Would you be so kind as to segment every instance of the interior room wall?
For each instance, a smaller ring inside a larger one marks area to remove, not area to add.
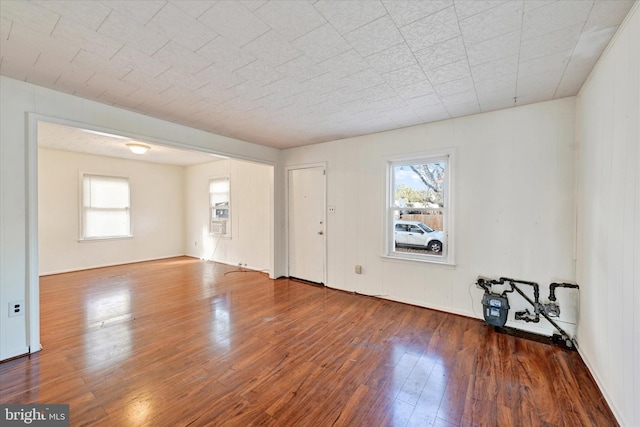
[[[214,153],[238,158],[278,164],[279,150],[202,131],[41,87],[28,83],[0,76],[0,197],[0,319],[0,361],[40,348],[38,324],[33,318],[39,311],[38,294],[28,291],[38,275],[37,236],[37,215],[33,205],[37,203],[37,192],[32,190],[35,173],[29,166],[35,145],[35,132],[28,119],[34,115],[64,120],[96,128],[151,141],[168,141],[184,147],[207,150]],[[8,317],[8,302],[19,300],[26,302],[26,316]]]
[[[185,249],[187,255],[203,259],[234,265],[241,264],[251,269],[273,273],[270,266],[272,254],[271,245],[273,214],[273,166],[229,159],[186,167],[185,182],[186,214]],[[231,222],[231,236],[226,238],[209,234],[209,179],[228,176],[230,180]]]
[[[473,286],[478,275],[497,277],[504,276],[541,283],[545,297],[551,281],[575,281],[574,242],[575,221],[574,200],[574,97],[536,104],[365,136],[285,150],[282,159],[283,167],[327,161],[327,205],[335,207],[335,213],[327,215],[328,285],[335,288],[376,296],[474,317],[481,317],[481,290]],[[395,260],[383,257],[386,158],[403,155],[417,155],[441,148],[453,148],[455,152],[454,186],[455,218],[455,266]],[[562,295],[563,320],[575,321],[577,301]],[[517,327],[550,334],[554,329],[543,320],[538,326],[518,322]],[[531,307],[514,295],[508,325],[513,325],[513,311]],[[285,188],[285,175],[280,173],[280,187]],[[354,265],[362,265],[362,274],[355,274]],[[566,323],[567,332],[573,332],[572,324]]]
[[[183,195],[184,167],[128,160],[43,148],[38,149],[39,262],[40,275],[183,255],[184,223],[184,200]],[[130,189],[132,238],[85,241],[79,241],[80,190],[79,183],[81,173],[125,177],[129,178]]]
[[[622,426],[640,426],[640,283],[640,51],[638,43],[640,39],[640,7],[636,4],[596,66],[577,98],[577,135],[579,144],[578,203],[578,251],[577,278],[582,290],[578,335],[579,351],[595,377]]]

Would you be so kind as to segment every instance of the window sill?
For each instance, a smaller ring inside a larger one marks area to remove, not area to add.
[[[385,262],[385,260],[404,263],[421,263],[437,265],[447,267],[455,268],[456,264],[448,260],[442,259],[438,259],[435,257],[431,258],[415,257],[399,256],[386,254],[381,256]]]
[[[90,238],[82,238],[78,239],[78,242],[82,243],[91,242],[110,241],[115,240],[126,240],[133,239],[134,235],[128,235],[126,236],[102,237]]]

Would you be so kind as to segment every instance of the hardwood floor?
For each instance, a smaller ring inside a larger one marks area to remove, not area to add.
[[[322,426],[603,426],[618,425],[577,353],[495,332],[480,321],[389,301],[342,292],[285,279],[271,281],[264,275],[184,257],[49,276],[40,279],[42,352],[0,364],[0,403],[69,403],[72,425],[137,426],[219,425]]]

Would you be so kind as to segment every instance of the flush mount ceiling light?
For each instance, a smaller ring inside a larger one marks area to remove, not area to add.
[[[133,153],[138,154],[144,154],[151,148],[148,146],[143,144],[133,143],[128,143],[127,146]]]

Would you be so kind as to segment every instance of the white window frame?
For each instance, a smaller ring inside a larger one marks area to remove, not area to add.
[[[386,195],[385,199],[384,244],[383,257],[396,260],[423,262],[436,264],[455,265],[454,230],[454,191],[455,153],[454,149],[445,149],[437,151],[422,152],[404,156],[385,159],[386,175]],[[394,227],[394,217],[399,208],[395,206],[395,183],[394,168],[398,166],[434,163],[442,160],[446,161],[444,190],[445,198],[443,208],[412,208],[412,210],[429,211],[443,211],[443,221],[444,247],[441,255],[404,252],[395,250]]]
[[[79,177],[79,242],[109,240],[120,239],[128,239],[133,237],[132,228],[131,201],[131,187],[129,177],[119,176],[97,173],[90,173],[80,172]],[[101,177],[126,181],[128,188],[128,206],[124,208],[112,208],[115,209],[122,210],[127,212],[129,225],[127,233],[110,236],[88,236],[85,234],[87,222],[87,218],[86,214],[88,208],[85,207],[84,194],[84,182],[86,177]]]
[[[209,223],[209,234],[213,236],[231,238],[231,217],[232,211],[231,188],[231,180],[229,175],[220,176],[210,177],[208,181],[208,205],[209,211],[208,215]],[[227,181],[228,185],[227,199],[228,201],[227,214],[227,218],[218,218],[214,216],[214,207],[212,203],[212,197],[211,186],[214,181]],[[214,229],[214,221],[223,222],[224,232],[222,233]]]

